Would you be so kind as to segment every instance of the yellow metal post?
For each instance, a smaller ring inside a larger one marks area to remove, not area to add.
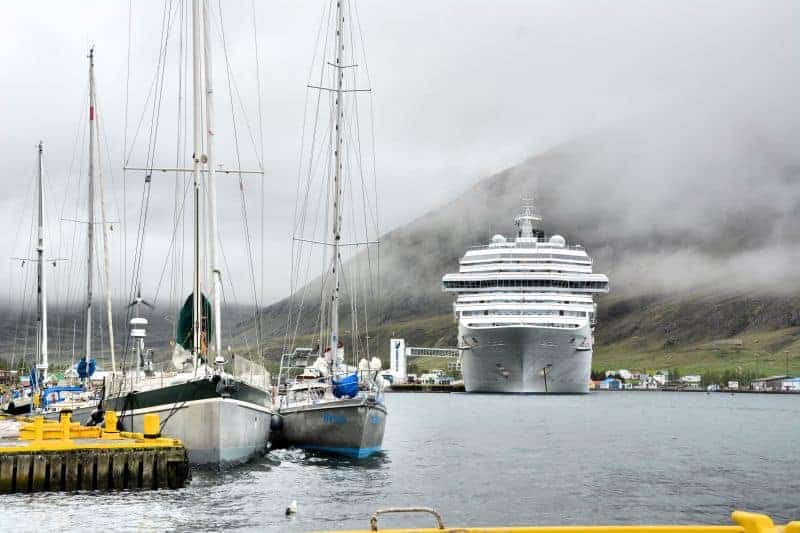
[[[103,438],[110,439],[119,439],[120,437],[119,432],[117,428],[117,423],[118,419],[116,411],[107,411],[105,414],[105,425],[103,433]]]
[[[145,438],[156,438],[160,437],[160,416],[154,413],[144,414],[143,430],[143,434]]]
[[[66,440],[70,440],[71,415],[71,413],[67,412],[61,412],[60,415],[60,422],[62,433],[62,439]]]
[[[44,419],[41,415],[34,418],[33,427],[34,425],[34,436],[33,441],[39,441],[43,440],[44,436]]]

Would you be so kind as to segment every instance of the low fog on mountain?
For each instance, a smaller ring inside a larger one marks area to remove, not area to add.
[[[375,156],[381,228],[380,298],[373,294],[376,323],[449,313],[452,298],[440,292],[441,275],[455,270],[467,246],[486,244],[494,233],[510,235],[523,195],[533,194],[547,234],[562,233],[570,244],[583,244],[595,260],[595,271],[609,274],[612,293],[600,301],[601,309],[621,300],[755,294],[770,298],[796,293],[800,163],[797,94],[800,58],[796,2],[744,2],[590,4],[577,11],[565,4],[504,2],[488,8],[484,3],[452,2],[359,5],[372,86],[374,119]],[[149,146],[147,92],[158,58],[162,9],[138,3],[132,6],[131,47],[129,51],[127,7],[104,3],[53,11],[57,24],[31,5],[16,5],[0,24],[0,45],[9,50],[0,112],[6,125],[2,152],[9,186],[1,204],[8,256],[27,257],[32,253],[29,227],[35,141],[45,139],[50,241],[54,255],[78,257],[53,271],[53,305],[79,309],[82,292],[80,230],[64,218],[81,217],[81,180],[86,159],[80,155],[88,45],[95,45],[110,210],[117,224],[112,235],[114,301],[127,300],[131,290],[129,266],[141,201],[143,176],[130,172],[124,189],[120,167],[124,147],[132,164],[143,164]],[[264,188],[256,178],[220,180],[221,239],[227,256],[225,278],[228,306],[250,308],[257,297],[268,318],[267,331],[282,336],[291,267],[290,248],[305,96],[320,6],[281,3],[257,7],[264,135]],[[189,291],[186,283],[171,283],[168,255],[173,236],[173,178],[156,174],[143,271],[144,292],[169,316]],[[231,71],[241,92],[249,127],[257,123],[251,4],[224,3]],[[160,165],[175,161],[176,75],[167,73],[155,147]],[[236,167],[226,83],[220,82],[220,161]],[[12,310],[33,279],[13,261],[2,272]],[[252,291],[241,213],[243,196],[247,200],[257,288]],[[10,24],[34,23],[46,30],[35,39],[17,40]],[[251,141],[242,129],[243,167],[258,165]],[[236,329],[247,330],[246,311],[237,312]],[[217,55],[217,73],[226,73],[225,56]],[[178,41],[173,36],[167,57],[174,55]],[[18,320],[14,309],[5,322]],[[146,127],[136,136],[139,119]]]
[[[612,210],[624,202],[627,231],[673,230],[672,204],[659,204],[660,192],[641,198],[631,182],[658,184],[656,191],[680,190],[680,183],[702,182],[709,192],[723,190],[731,201],[711,211],[697,194],[681,200],[687,210],[723,213],[736,208],[736,199],[755,207],[759,197],[739,180],[762,180],[762,165],[790,165],[797,115],[792,95],[796,93],[800,44],[792,22],[798,6],[792,2],[773,2],[767,10],[759,2],[745,2],[587,5],[578,11],[561,4],[504,2],[488,10],[483,3],[359,4],[374,95],[376,158],[383,230],[391,230],[446,203],[477,180],[558,147],[590,137],[613,143],[617,131],[634,127],[638,143],[623,142],[607,157],[627,181],[616,183],[608,172],[591,172],[589,159],[572,158],[585,172],[569,178],[580,182],[571,202],[548,206],[546,190],[540,191],[541,207],[550,223],[572,216],[563,211],[595,197],[588,187],[599,187]],[[83,117],[88,46],[96,45],[99,100],[108,152],[104,165],[111,180],[110,203],[115,218],[123,218],[121,171],[123,142],[127,137],[132,165],[144,165],[151,111],[144,104],[157,65],[162,13],[158,5],[133,4],[130,46],[128,50],[128,12],[124,4],[92,3],[81,6],[52,5],[46,18],[34,5],[15,5],[1,24],[0,42],[7,51],[5,90],[0,109],[8,133],[1,149],[12,193],[3,198],[3,226],[18,228],[34,167],[34,144],[45,139],[52,239],[74,232],[74,225],[60,223],[65,184],[74,188],[86,165],[75,151],[75,134]],[[259,6],[256,11],[262,73],[266,183],[265,229],[261,235],[259,213],[262,193],[255,177],[246,180],[256,241],[264,243],[266,287],[259,287],[260,301],[269,302],[286,296],[290,266],[286,251],[289,247],[305,88],[321,7],[314,3]],[[232,72],[255,128],[255,84],[251,6],[244,1],[223,4]],[[175,159],[176,74],[169,68],[160,112],[156,162],[164,166]],[[235,180],[220,181],[221,229],[227,249],[242,251],[239,190]],[[217,54],[220,100],[219,162],[236,167],[228,107],[224,56]],[[153,230],[150,234],[145,289],[153,293],[171,235]],[[156,176],[152,227],[171,225],[172,177]],[[143,176],[128,174],[127,230],[133,239]],[[13,27],[26,22],[43,31],[18,40]],[[24,256],[24,240],[6,236],[9,255]],[[242,133],[243,167],[255,164],[249,138]],[[247,279],[243,265],[233,261],[230,279]],[[705,224],[694,224],[682,240],[706,233]],[[121,239],[113,239],[115,269],[122,260]],[[180,41],[173,33],[166,58],[172,62]],[[592,204],[582,216],[601,215],[604,206]],[[702,167],[717,144],[716,166]],[[145,111],[146,121],[134,144],[136,126]],[[593,246],[595,237],[582,236]],[[247,289],[237,291],[246,301]]]
[[[514,216],[521,206],[521,191],[534,193],[548,233],[562,233],[572,244],[582,244],[594,254],[597,270],[609,273],[616,295],[666,292],[687,289],[754,289],[785,292],[797,281],[795,264],[798,252],[800,162],[793,133],[800,123],[749,121],[744,117],[693,110],[688,114],[643,117],[641,123],[587,135],[554,148],[487,179],[465,192],[454,202],[414,223],[411,227],[439,233],[402,248],[431,250],[429,255],[458,254],[465,244],[485,244],[492,233],[511,233]],[[402,239],[406,229],[390,235]],[[449,257],[451,269],[456,257]]]

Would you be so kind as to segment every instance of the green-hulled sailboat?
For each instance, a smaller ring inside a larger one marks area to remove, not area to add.
[[[179,315],[172,361],[162,369],[156,369],[150,360],[145,360],[144,343],[146,320],[137,315],[131,322],[131,336],[136,344],[136,362],[123,376],[117,375],[108,386],[102,408],[121,412],[120,420],[125,430],[142,432],[144,414],[159,413],[162,423],[161,433],[183,440],[193,464],[216,466],[243,462],[268,448],[271,417],[273,413],[269,376],[264,367],[237,356],[226,362],[223,354],[221,336],[221,271],[216,257],[217,226],[214,148],[214,115],[208,15],[205,0],[192,0],[193,92],[193,141],[192,168],[194,197],[193,214],[193,289]],[[203,279],[209,280],[210,298],[203,294],[201,283]],[[201,212],[205,241],[201,247]]]

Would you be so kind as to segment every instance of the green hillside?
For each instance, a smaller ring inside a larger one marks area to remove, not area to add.
[[[404,336],[412,346],[455,346],[456,329],[450,315],[453,297],[440,291],[441,276],[458,268],[458,259],[470,246],[486,244],[494,233],[509,235],[523,195],[533,193],[547,233],[564,235],[569,243],[582,243],[594,260],[594,271],[608,274],[612,293],[600,296],[595,351],[595,367],[640,369],[674,367],[686,372],[730,370],[753,371],[763,374],[783,372],[788,350],[790,371],[800,373],[798,334],[800,323],[800,273],[795,267],[800,241],[800,156],[789,147],[771,142],[773,131],[714,117],[675,117],[650,121],[646,125],[586,137],[567,143],[479,181],[451,201],[409,223],[385,234],[381,239],[380,298],[370,298],[370,348],[385,355],[390,336]],[[274,359],[281,351],[290,298],[263,309],[264,334],[271,338],[268,356]],[[318,308],[307,302],[298,331],[307,335],[315,331]],[[347,263],[346,269],[364,268],[363,256]],[[346,294],[342,322],[348,323]]]

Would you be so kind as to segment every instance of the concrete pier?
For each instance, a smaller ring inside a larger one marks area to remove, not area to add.
[[[150,489],[183,487],[190,478],[187,451],[179,440],[159,437],[160,420],[157,414],[145,421],[145,434],[116,431],[117,413],[107,412],[105,427],[85,427],[71,421],[67,412],[59,422],[46,421],[40,416],[20,427],[18,438],[0,438],[0,493],[51,491]]]
[[[411,383],[405,383],[403,384],[396,384],[387,389],[386,392],[435,392],[440,393],[461,392],[465,391],[463,383],[454,385],[452,384],[433,384]]]

